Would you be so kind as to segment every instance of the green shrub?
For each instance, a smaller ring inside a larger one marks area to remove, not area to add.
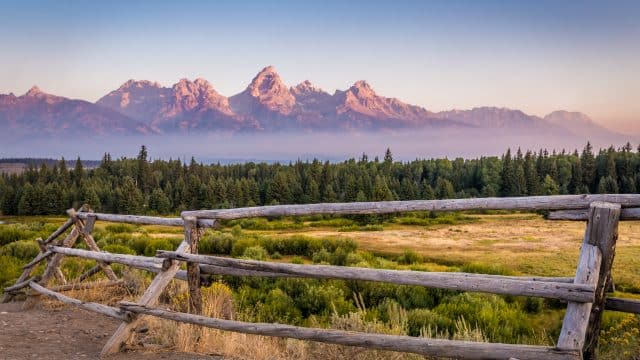
[[[331,254],[327,250],[323,248],[313,254],[312,259],[313,263],[330,263],[331,259]]]
[[[150,236],[144,235],[143,236],[135,237],[131,238],[131,239],[128,244],[128,247],[135,251],[135,253],[139,255],[143,255],[145,254],[145,250],[148,246],[151,240]]]
[[[234,235],[228,233],[207,231],[201,239],[199,243],[199,249],[200,253],[205,254],[213,254],[230,255],[232,252]]]
[[[329,219],[313,221],[309,223],[310,228],[311,227],[345,227],[350,226],[355,224],[354,220],[343,218],[332,218],[334,219]]]
[[[243,253],[243,257],[246,258],[254,260],[259,260],[263,261],[266,260],[267,256],[268,255],[266,250],[260,246],[258,245],[259,246],[254,246],[246,248]]]
[[[524,312],[512,304],[508,304],[503,298],[496,295],[490,295],[473,293],[463,293],[452,297],[441,303],[432,310],[445,317],[454,321],[462,317],[470,324],[481,330],[488,338],[491,342],[502,342],[511,343],[516,342],[524,336],[532,335],[532,327]],[[456,329],[452,327],[448,329],[450,333],[454,333]]]
[[[25,229],[21,229],[16,225],[0,225],[0,246],[8,244],[13,242],[31,237],[32,233],[31,231]]]
[[[403,252],[403,254],[398,257],[396,261],[400,264],[408,265],[423,262],[423,256],[414,251],[410,249],[408,249]]]
[[[95,265],[95,261],[88,259],[79,258],[75,257],[66,257],[63,261],[61,267],[62,271],[65,275],[67,279],[72,279],[76,278],[89,269]]]
[[[282,258],[282,255],[278,252],[277,251],[275,252],[274,253],[270,255],[271,259],[273,259],[277,260]]]
[[[255,239],[251,238],[241,238],[243,239],[234,240],[233,243],[232,248],[231,255],[235,257],[239,257],[242,256],[247,248],[255,246],[260,245]]]
[[[144,256],[155,256],[157,250],[166,250],[170,251],[173,250],[173,245],[170,241],[166,239],[161,238],[159,239],[150,239],[144,251]]]
[[[545,305],[544,299],[531,297],[525,297],[523,301],[523,310],[530,314],[538,314],[544,309]]]
[[[487,274],[496,275],[513,275],[512,271],[509,270],[502,265],[496,263],[492,264],[477,263],[467,263],[461,266],[460,272],[473,273]]]
[[[0,248],[0,255],[5,255],[12,256],[19,259],[24,260],[30,260],[37,256],[40,251],[38,244],[32,240],[20,240],[8,244]]]
[[[105,226],[105,228],[108,232],[113,233],[129,233],[133,232],[135,228],[132,225],[128,224],[110,224]]]
[[[12,285],[22,272],[22,264],[20,260],[14,257],[5,255],[0,255],[0,287],[4,288],[4,287]]]
[[[436,332],[437,332],[454,328],[455,321],[442,315],[427,309],[415,309],[408,311],[407,317],[408,323],[408,335],[413,336],[420,336],[429,328]]]
[[[302,313],[305,318],[311,315],[317,315],[326,316],[333,312],[333,308],[339,314],[343,314],[353,310],[353,306],[350,302],[345,300],[345,294],[343,290],[331,283],[314,283],[306,285],[302,293],[294,298],[297,307]]]
[[[136,255],[136,251],[126,246],[118,244],[110,244],[103,247],[102,250],[107,252],[121,254]]]
[[[354,225],[350,225],[341,227],[336,231],[341,232],[364,231],[383,231],[384,229],[382,225],[378,224],[367,224],[362,226]]]
[[[280,289],[273,289],[268,294],[263,304],[258,307],[257,316],[256,320],[260,322],[275,323],[298,324],[301,322],[302,316],[301,311],[297,308],[295,303],[292,298]]]

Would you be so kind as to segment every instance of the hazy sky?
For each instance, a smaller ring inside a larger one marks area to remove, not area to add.
[[[487,105],[517,108],[531,114],[543,115],[557,109],[584,111],[596,120],[620,131],[640,132],[640,1],[436,1],[169,1],[0,1],[0,93],[23,93],[34,84],[51,93],[94,101],[130,78],[155,80],[168,86],[182,78],[205,77],[223,94],[229,96],[241,91],[260,68],[270,64],[275,65],[285,82],[292,85],[308,79],[330,92],[346,88],[359,79],[367,79],[379,94],[398,98],[434,111]]]

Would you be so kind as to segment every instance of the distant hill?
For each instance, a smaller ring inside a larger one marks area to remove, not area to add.
[[[39,168],[43,163],[50,167],[59,164],[60,160],[59,159],[43,158],[0,158],[0,174],[19,174],[31,167],[29,166]],[[84,168],[87,169],[96,168],[100,165],[101,161],[97,160],[81,160]],[[65,162],[68,168],[74,168],[76,160],[66,160]]]

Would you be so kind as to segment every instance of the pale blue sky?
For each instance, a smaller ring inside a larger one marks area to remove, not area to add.
[[[359,79],[367,79],[378,93],[422,106],[434,111],[488,105],[515,108],[540,116],[557,109],[584,111],[598,121],[618,130],[640,132],[640,1],[589,2],[577,1],[204,1],[108,1],[104,2],[72,1],[0,1],[0,93],[23,93],[34,84],[51,93],[94,101],[130,78],[155,80],[167,86],[182,78],[203,77],[211,81],[220,93],[229,96],[241,91],[255,74],[266,65],[274,65],[290,86],[307,79],[330,92],[346,88]]]

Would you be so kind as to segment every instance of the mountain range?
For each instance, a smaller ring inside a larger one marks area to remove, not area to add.
[[[345,91],[337,90],[331,94],[315,86],[308,80],[292,87],[286,85],[272,65],[261,70],[241,93],[228,97],[218,93],[210,82],[201,78],[193,80],[182,79],[170,87],[165,87],[156,82],[130,80],[93,103],[82,100],[70,99],[45,93],[35,86],[22,96],[0,94],[0,128],[17,135],[28,135],[69,133],[76,134],[164,134],[226,131],[240,132],[299,131],[309,132],[316,131],[375,131],[405,129],[475,128],[488,129],[505,129],[518,132],[536,131],[573,134],[579,136],[590,136],[594,134],[615,134],[591,120],[587,115],[577,112],[555,111],[542,118],[526,114],[519,110],[491,107],[435,112],[391,98],[379,96],[365,80],[358,81]]]

